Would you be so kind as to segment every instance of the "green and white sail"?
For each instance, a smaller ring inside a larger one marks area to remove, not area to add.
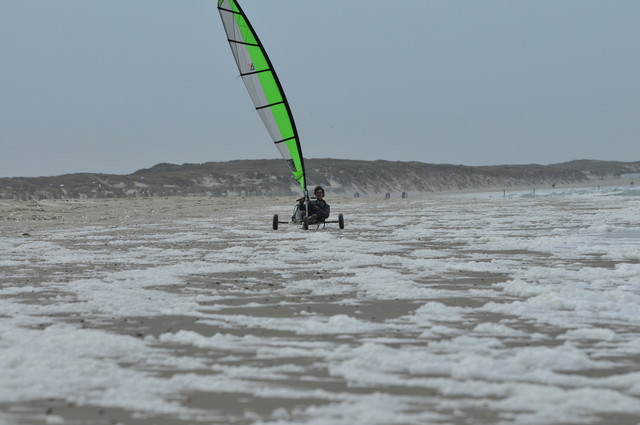
[[[264,48],[246,16],[236,0],[218,0],[218,8],[231,49],[241,76],[257,111],[260,116],[276,146],[291,169],[295,179],[299,184],[304,194],[307,195],[303,158],[298,134],[290,108],[279,80]]]

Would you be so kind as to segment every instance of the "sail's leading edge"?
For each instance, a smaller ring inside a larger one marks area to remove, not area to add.
[[[244,13],[236,0],[218,0],[218,8],[231,49],[241,76],[257,111],[281,154],[291,169],[294,177],[306,196],[306,185],[303,159],[298,135],[291,111],[280,83],[264,48]]]

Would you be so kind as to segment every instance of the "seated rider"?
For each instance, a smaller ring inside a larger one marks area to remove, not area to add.
[[[309,202],[309,223],[318,222],[323,222],[329,217],[330,213],[330,207],[328,203],[323,199],[325,194],[324,189],[320,186],[315,186],[314,192],[316,199]]]

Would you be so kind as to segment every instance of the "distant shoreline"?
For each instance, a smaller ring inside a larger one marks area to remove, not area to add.
[[[476,167],[457,165],[391,161],[366,161],[331,159],[308,159],[306,165],[308,187],[322,185],[333,197],[379,197],[424,196],[437,193],[464,193],[482,191],[515,191],[556,187],[592,187],[630,184],[634,179],[621,176],[640,176],[640,162],[620,162],[583,160],[545,166],[536,164],[520,165],[481,166]],[[126,175],[82,173],[45,177],[0,178],[0,199],[90,199],[183,196],[235,197],[250,196],[300,196],[302,191],[281,159],[198,163],[197,164],[161,164]]]

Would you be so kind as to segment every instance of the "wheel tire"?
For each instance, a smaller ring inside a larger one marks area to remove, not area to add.
[[[272,224],[273,226],[273,230],[277,230],[278,228],[278,214],[274,214],[273,218],[273,222]]]
[[[344,218],[342,213],[340,213],[338,217],[339,228],[342,229],[344,229]]]
[[[308,217],[305,216],[303,220],[303,230],[308,230],[309,226]]]

